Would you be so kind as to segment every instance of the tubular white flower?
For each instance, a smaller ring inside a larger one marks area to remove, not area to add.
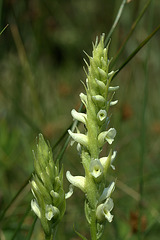
[[[32,199],[31,202],[31,208],[37,216],[39,218],[41,218],[41,213],[40,208],[36,200],[34,199]]]
[[[80,93],[80,95],[79,95],[82,102],[85,106],[86,108],[87,106],[87,95],[83,94],[85,93]]]
[[[51,205],[46,205],[45,217],[48,218],[46,219],[50,221],[53,217],[58,215],[59,213],[59,209],[58,208],[53,206],[54,205],[49,204]]]
[[[106,111],[101,109],[97,114],[98,121],[99,120],[101,121],[99,122],[103,122],[106,118],[107,116],[107,112]]]
[[[77,187],[83,191],[84,193],[85,191],[85,177],[81,176],[72,176],[69,170],[68,172],[67,170],[66,175],[66,176],[69,182],[76,187]]]
[[[92,96],[93,101],[99,105],[101,106],[102,105],[105,103],[105,98],[104,97],[100,95],[95,95],[97,96]]]
[[[110,102],[110,106],[113,106],[117,104],[118,102],[118,100],[114,100],[116,101],[112,101]]]
[[[109,144],[112,144],[113,140],[114,142],[114,138],[116,135],[116,130],[114,128],[110,128],[108,131],[104,131],[99,134],[98,139],[99,145],[102,147],[106,140]]]
[[[93,159],[95,160],[91,160],[90,167],[90,171],[91,175],[95,178],[94,179],[98,180],[102,178],[101,177],[103,173],[103,167],[99,160],[100,159]]]
[[[114,75],[115,71],[110,71],[112,72],[108,73],[108,77],[110,77]]]
[[[107,77],[107,76],[106,72],[102,69],[98,67],[98,70],[100,74],[103,78],[106,77]]]
[[[73,139],[77,142],[81,144],[86,147],[88,147],[88,139],[86,135],[79,133],[74,133],[70,130],[68,130],[68,132]]]
[[[104,57],[101,57],[101,62],[103,67],[105,68],[106,66],[106,60],[105,62]]]
[[[86,124],[87,115],[86,114],[77,112],[74,108],[71,112],[72,117],[77,120],[85,124]]]
[[[102,91],[105,91],[106,87],[106,85],[101,81],[97,79],[95,79],[96,82],[99,87]]]
[[[51,189],[50,194],[53,198],[54,199],[59,199],[59,197],[60,197],[58,193],[53,190],[52,191]]]
[[[112,223],[113,215],[111,215],[110,211],[113,209],[114,205],[113,200],[111,198],[107,198],[107,199],[104,204],[100,204],[97,208],[96,212],[97,220],[101,222],[105,222],[104,221],[106,218],[110,223],[111,221]]]
[[[116,130],[114,128],[110,128],[107,132],[105,139],[109,144],[113,144],[111,143],[113,142],[116,135]]]
[[[119,89],[119,86],[111,87],[111,85],[108,89],[108,91],[111,91],[109,92],[114,91],[115,91]]]

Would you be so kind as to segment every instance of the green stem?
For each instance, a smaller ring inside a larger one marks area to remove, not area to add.
[[[46,240],[54,240],[54,236],[55,238],[54,234],[55,235],[53,231],[52,232],[50,236],[47,236],[46,234],[45,239]]]
[[[96,219],[96,211],[94,210],[92,210],[91,215],[91,222],[90,226],[91,240],[97,240],[97,234]]]

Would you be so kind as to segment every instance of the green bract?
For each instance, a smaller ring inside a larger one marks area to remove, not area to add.
[[[85,132],[81,133],[77,128],[77,133],[74,133],[70,130],[68,131],[70,135],[78,144],[78,149],[81,149],[81,154],[82,162],[85,172],[85,176],[72,176],[68,170],[66,176],[70,183],[79,188],[84,192],[86,197],[85,208],[86,217],[90,225],[92,239],[99,239],[101,235],[106,218],[110,223],[113,217],[110,213],[114,205],[113,201],[110,197],[115,187],[115,183],[113,181],[106,189],[107,172],[110,165],[114,170],[113,162],[117,153],[110,150],[108,156],[100,157],[100,153],[105,143],[112,144],[116,135],[116,131],[113,127],[108,129],[108,124],[110,120],[108,112],[109,108],[117,103],[117,100],[113,101],[113,99],[115,92],[119,87],[118,86],[114,87],[110,86],[111,81],[116,71],[109,72],[110,61],[108,58],[108,50],[109,44],[106,49],[104,46],[104,35],[103,33],[98,44],[98,37],[95,44],[93,44],[93,50],[91,58],[88,54],[86,54],[89,59],[89,63],[85,60],[88,69],[85,70],[87,78],[85,87],[86,91],[86,94],[81,93],[80,98],[86,109],[86,113],[80,113],[73,109],[71,112],[73,118],[81,122],[85,125]]]
[[[41,133],[39,137],[36,151],[34,153],[34,163],[35,173],[31,182],[31,188],[34,198],[31,202],[31,207],[34,212],[40,220],[47,239],[53,239],[53,231],[55,227],[59,222],[63,216],[65,211],[65,194],[63,188],[63,169],[59,170],[59,166],[53,162],[52,150],[50,146],[46,143]]]

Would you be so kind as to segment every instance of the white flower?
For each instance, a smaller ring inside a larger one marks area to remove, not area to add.
[[[108,91],[115,91],[119,89],[119,86],[111,87],[111,85],[108,89]]]
[[[95,178],[94,179],[98,181],[101,177],[103,173],[103,169],[102,165],[99,160],[100,159],[93,159],[95,160],[91,160],[90,167],[90,171],[91,175]]]
[[[110,102],[110,106],[113,106],[117,104],[118,102],[118,100],[114,100],[116,101],[112,101]]]
[[[85,106],[86,108],[87,106],[87,95],[83,94],[85,93],[80,93],[80,95],[79,95],[82,102]]]
[[[98,121],[99,120],[101,121],[99,122],[103,122],[106,118],[107,116],[107,112],[106,111],[101,109],[97,114]]]
[[[86,114],[77,112],[74,108],[71,112],[72,117],[77,120],[85,124],[86,124],[87,115]]]
[[[104,200],[110,197],[115,188],[115,182],[113,182],[106,188],[104,188],[103,192],[99,199],[99,203],[103,202]]]
[[[116,157],[117,151],[113,151],[113,153],[110,157],[110,153],[109,156],[100,158],[100,161],[103,167],[104,168],[108,168],[109,164],[111,166],[113,170],[115,170],[115,166],[112,164],[114,161]]]
[[[96,96],[92,96],[93,101],[97,104],[101,106],[102,105],[105,103],[105,98],[103,96],[99,95],[94,95]]]
[[[106,219],[110,222],[112,222],[113,217],[114,216],[110,214],[112,213],[110,213],[114,206],[113,200],[110,198],[106,198],[108,199],[104,202],[106,203],[101,204],[97,207],[96,214],[97,220],[100,222],[104,222],[105,218]]]
[[[49,204],[51,205],[46,205],[45,217],[48,218],[46,219],[50,221],[51,219],[59,214],[59,209],[58,208],[53,206],[54,205]]]
[[[74,133],[70,130],[68,130],[68,132],[73,139],[77,142],[81,144],[86,147],[88,147],[88,139],[86,135],[79,133]]]
[[[95,78],[95,80],[98,85],[100,89],[100,90],[104,92],[106,88],[106,85],[101,81]]]
[[[99,134],[98,139],[100,147],[102,147],[106,140],[109,144],[112,144],[113,140],[114,142],[114,138],[116,135],[116,130],[114,128],[110,128],[108,131],[104,131]]]
[[[107,73],[102,69],[98,67],[98,70],[100,74],[103,78],[106,78],[107,77]]]
[[[70,172],[68,170],[66,173],[66,176],[69,182],[73,185],[79,188],[84,192],[85,192],[85,177],[81,176],[72,176]]]

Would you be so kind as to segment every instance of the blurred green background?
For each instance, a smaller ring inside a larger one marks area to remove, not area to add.
[[[5,0],[0,0],[0,32],[8,23],[9,25],[0,37],[0,54],[1,58],[0,65],[0,211],[2,212],[19,190],[29,179],[33,170],[33,162],[32,151],[35,147],[37,134],[41,132],[50,142],[53,147],[72,122],[70,111],[74,108],[78,109],[80,105],[79,93],[85,91],[80,80],[85,80],[85,75],[83,70],[85,53],[84,55],[83,50],[91,55],[92,43],[102,32],[108,33],[112,25],[121,2],[117,0],[28,0]],[[117,186],[113,197],[115,204],[114,211],[114,220],[112,224],[107,223],[103,239],[138,239],[138,226],[140,226],[143,239],[159,240],[160,232],[160,119],[159,103],[160,89],[160,33],[158,32],[154,37],[114,79],[113,85],[119,85],[120,89],[115,93],[119,103],[111,109],[113,114],[110,126],[115,127],[117,131],[117,136],[114,143],[114,147],[118,152],[115,164],[116,172],[110,171],[109,181],[113,178],[117,178]],[[28,184],[10,206],[7,211],[0,226],[0,239],[4,240],[15,239],[27,239],[29,230],[33,224],[34,214],[30,212],[25,219],[20,231],[14,235],[17,228],[25,214],[32,198]],[[73,230],[73,223],[76,230],[89,237],[87,224],[84,220],[83,204],[84,196],[79,190],[75,188],[75,195],[67,201],[67,211],[57,233],[57,239],[79,239]],[[159,24],[160,0],[154,0],[147,10],[114,66],[114,70],[118,68],[132,52]],[[132,0],[126,5],[119,23],[113,34],[109,53],[110,57],[114,57],[123,42],[135,20],[147,1],[143,0]],[[65,171],[69,170],[74,174],[83,174],[83,170],[75,147],[69,146],[62,160]],[[40,229],[39,221],[36,222],[32,239],[43,239],[43,235]],[[54,156],[58,154],[64,143],[65,139],[54,149]],[[143,203],[140,202],[140,190],[143,185]],[[68,191],[68,182],[64,179],[66,192]]]

